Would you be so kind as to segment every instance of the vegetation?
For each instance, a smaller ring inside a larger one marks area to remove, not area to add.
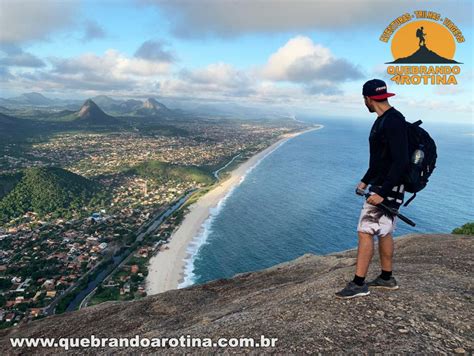
[[[131,126],[135,127],[141,135],[146,136],[165,136],[174,137],[178,136],[185,137],[191,136],[190,132],[182,128],[170,125],[163,124],[159,125],[153,122],[149,124],[145,121],[148,119],[144,118],[139,119],[137,118],[132,119],[127,121]],[[155,121],[156,121],[156,118],[151,118]]]
[[[79,211],[85,206],[91,206],[105,202],[106,197],[106,193],[101,192],[96,183],[83,177],[63,169],[54,167],[44,167],[40,168],[32,168],[25,170],[21,178],[15,186],[0,201],[0,220],[5,222],[12,218],[18,217],[27,212],[34,212],[41,216],[48,214],[59,217],[62,216],[66,217],[70,216],[72,211]]]
[[[469,222],[471,223],[467,223],[460,227],[453,230],[452,233],[454,234],[473,235],[474,235],[474,222]]]
[[[192,193],[192,194],[186,202],[181,206],[180,210],[182,210],[186,209],[191,205],[196,202],[199,198],[211,190],[214,186],[215,185],[209,185],[211,186],[204,187]]]
[[[16,185],[21,179],[23,175],[20,173],[14,173],[12,174],[0,174],[0,199],[1,199],[9,193]]]
[[[121,299],[120,291],[120,287],[105,287],[104,288],[102,284],[100,285],[99,285],[93,297],[89,303],[88,305],[90,306],[113,300],[115,301]]]
[[[214,177],[204,170],[196,166],[185,166],[173,164],[165,162],[155,161],[148,161],[140,164],[131,169],[130,173],[136,174],[143,177],[154,179],[162,179],[166,180],[171,179],[178,181],[194,181],[199,183],[210,184],[214,181]]]

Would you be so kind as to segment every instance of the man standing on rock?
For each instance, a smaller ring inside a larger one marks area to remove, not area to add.
[[[378,205],[383,202],[387,206],[398,209],[403,202],[404,196],[404,187],[400,180],[409,163],[408,143],[406,123],[403,115],[388,103],[387,98],[396,94],[387,92],[387,87],[385,81],[374,79],[366,82],[363,86],[362,94],[367,108],[371,113],[375,112],[378,116],[372,127],[369,138],[370,153],[369,168],[357,187],[358,191],[365,191],[368,185],[370,196],[364,203],[360,216],[357,230],[359,240],[358,245],[356,269],[354,279],[348,283],[346,287],[335,294],[340,298],[351,298],[370,294],[369,287],[374,288],[398,289],[398,285],[392,274],[393,241],[392,232],[394,231],[396,218]],[[374,251],[374,243],[373,239],[376,234],[379,238],[379,249],[381,268],[381,275],[366,284],[365,279]]]

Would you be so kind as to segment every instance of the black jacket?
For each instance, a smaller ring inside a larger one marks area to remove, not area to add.
[[[401,178],[409,164],[408,142],[406,121],[403,115],[392,106],[374,121],[369,138],[370,153],[369,168],[361,181],[367,184],[377,185],[382,186],[377,193],[384,198],[391,195],[392,189],[399,184]]]

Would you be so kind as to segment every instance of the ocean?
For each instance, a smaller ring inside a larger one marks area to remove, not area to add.
[[[306,253],[322,255],[357,247],[356,227],[363,199],[354,193],[356,185],[367,169],[368,161],[368,136],[373,120],[316,120],[306,119],[305,121],[324,124],[323,129],[302,134],[283,143],[249,170],[239,185],[232,189],[213,211],[203,227],[203,231],[188,248],[191,257],[187,260],[184,281],[179,287],[202,283],[219,278],[227,278],[239,273],[261,269],[296,258]],[[474,167],[473,128],[469,125],[428,123],[423,125],[435,140],[438,148],[437,166],[427,186],[408,207],[402,208],[402,212],[417,223],[417,227],[411,227],[398,220],[395,237],[410,233],[447,233],[469,221],[474,221],[473,196]]]

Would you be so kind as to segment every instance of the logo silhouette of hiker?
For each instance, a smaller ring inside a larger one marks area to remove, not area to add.
[[[426,45],[424,36],[427,34],[423,33],[423,27],[422,27],[418,29],[417,28],[416,35],[419,39],[419,47],[424,46]]]

